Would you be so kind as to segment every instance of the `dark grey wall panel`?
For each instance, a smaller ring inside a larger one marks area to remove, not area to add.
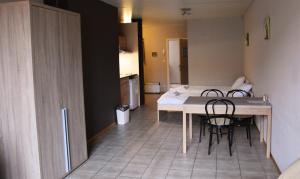
[[[115,108],[120,102],[119,62],[118,39],[118,10],[117,8],[97,0],[62,0],[68,2],[56,2],[56,0],[54,4],[60,4],[67,5],[66,9],[80,13],[81,17],[83,61],[84,89],[85,99],[86,124],[87,128],[87,137],[90,138],[106,127],[115,122],[116,117],[115,114]]]

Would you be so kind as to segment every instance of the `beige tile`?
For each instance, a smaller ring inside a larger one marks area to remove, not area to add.
[[[279,175],[280,174],[276,174],[274,173],[272,174],[266,174],[266,179],[278,179]]]
[[[194,169],[200,170],[204,170],[207,169],[216,171],[217,163],[217,162],[214,158],[213,160],[209,159],[198,159],[198,157],[195,161],[194,165]]]
[[[169,170],[168,174],[166,178],[167,179],[187,179],[191,178],[192,170]]]
[[[136,155],[130,162],[130,164],[143,165],[148,165],[152,162],[153,158],[153,157],[148,156],[144,156]]]
[[[96,176],[98,177],[96,178],[107,177],[117,177],[122,171],[125,167],[127,165],[116,163],[111,163],[105,166],[98,172]]]
[[[217,179],[241,179],[241,175],[239,170],[229,170],[225,171],[217,171]]]
[[[125,177],[133,177],[138,178],[142,177],[142,176],[144,173],[147,167],[148,166],[138,165],[129,165],[121,172],[120,176]]]
[[[90,173],[86,173],[80,172],[82,173],[78,172],[75,172],[77,173],[73,173],[66,177],[64,178],[67,179],[89,179],[93,177],[95,175]]]
[[[127,177],[121,176],[116,179],[137,179],[139,178],[133,177]]]
[[[117,177],[113,177],[108,175],[102,174],[100,174],[95,176],[91,179],[114,179]]]
[[[216,177],[216,170],[212,169],[213,170],[209,169],[203,169],[199,170],[195,169],[192,172],[192,179],[215,179]]]
[[[264,171],[262,167],[260,162],[244,161],[239,161],[241,172],[242,170],[242,174],[247,172],[251,172],[264,173]]]
[[[98,161],[88,161],[85,163],[75,171],[74,170],[75,175],[77,173],[86,173],[95,174],[101,169],[105,166],[106,162]]]
[[[142,178],[145,179],[165,179],[168,173],[168,169],[162,168],[148,168],[145,172]]]
[[[177,159],[177,158],[172,162],[171,169],[184,170],[192,170],[194,165],[195,160],[193,159],[185,158],[187,159]]]
[[[167,158],[163,159],[163,158],[161,159],[155,159],[151,162],[150,167],[155,168],[170,168],[170,167],[172,163],[173,159]]]
[[[265,176],[263,175],[257,174],[253,174],[251,175],[242,175],[242,179],[265,179]]]
[[[260,171],[253,171],[241,170],[241,173],[242,179],[264,179],[265,177],[265,173]]]
[[[116,178],[130,179],[143,177],[151,179],[168,178],[203,178],[207,179],[214,178],[240,178],[240,174],[244,178],[275,178],[279,175],[272,161],[265,158],[265,147],[259,143],[259,134],[254,127],[252,131],[253,146],[250,147],[245,135],[245,130],[239,128],[235,132],[235,140],[232,148],[233,152],[233,156],[229,155],[228,143],[226,134],[221,140],[219,145],[217,144],[215,135],[214,137],[211,155],[208,155],[208,131],[202,139],[202,143],[198,143],[199,135],[199,123],[196,119],[193,126],[194,134],[194,138],[190,144],[186,154],[182,153],[182,113],[162,113],[160,125],[156,124],[156,101],[160,95],[147,95],[146,100],[146,105],[131,112],[132,119],[130,123],[124,126],[118,126],[110,130],[91,147],[90,157],[88,161],[71,175],[74,179],[87,178],[91,177],[105,179]]]
[[[240,173],[239,171],[240,169],[239,163],[237,159],[228,159],[226,160],[217,160],[217,171],[238,171]]]

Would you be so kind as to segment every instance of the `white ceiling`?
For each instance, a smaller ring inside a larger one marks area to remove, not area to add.
[[[144,19],[167,20],[195,19],[206,18],[227,17],[242,16],[250,5],[253,0],[101,0],[114,6],[119,7],[120,15],[125,10],[132,9],[133,17],[141,17]],[[192,15],[184,17],[181,14],[180,8],[192,8]]]

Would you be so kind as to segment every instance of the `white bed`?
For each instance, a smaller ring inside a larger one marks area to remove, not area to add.
[[[200,96],[203,91],[207,89],[217,89],[223,92],[223,94],[227,94],[227,92],[233,89],[241,89],[249,92],[252,88],[252,85],[247,82],[246,81],[245,77],[239,77],[232,86],[191,86],[183,85],[178,87],[172,88],[161,96],[157,101],[157,116],[159,122],[160,111],[176,111],[180,112],[183,111],[182,106],[189,96]]]
[[[182,110],[182,106],[189,96],[200,96],[203,91],[207,89],[218,89],[224,93],[225,95],[229,90],[233,89],[231,87],[223,86],[178,86],[180,87],[172,88],[161,96],[157,101],[157,112],[158,122],[159,120],[160,111],[167,111],[172,112],[170,111],[177,112],[181,112]]]
[[[165,104],[167,105],[174,104],[176,105],[183,104],[188,97],[191,96],[200,96],[203,91],[207,89],[217,89],[221,91],[225,94],[230,90],[231,90],[231,87],[219,86],[183,86],[185,85],[174,88],[172,88],[161,96],[158,100],[157,103],[160,104]]]

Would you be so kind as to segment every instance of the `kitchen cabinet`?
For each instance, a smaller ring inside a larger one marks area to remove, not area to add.
[[[51,179],[62,178],[82,163],[87,159],[87,150],[84,111],[81,48],[80,25],[80,16],[75,13],[26,1],[20,1],[0,4],[0,78],[2,82],[0,89],[0,116],[1,128],[0,161],[1,165],[0,178],[6,178]]]

